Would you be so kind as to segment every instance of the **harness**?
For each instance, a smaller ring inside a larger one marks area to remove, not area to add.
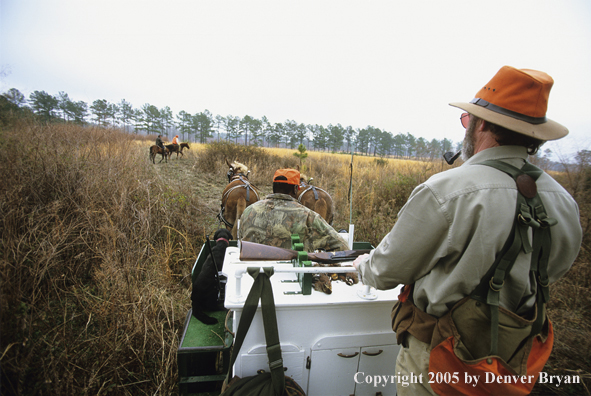
[[[246,201],[250,203],[250,190],[254,193],[256,197],[256,201],[260,199],[258,193],[251,183],[247,179],[243,178],[244,175],[241,173],[231,177],[228,175],[229,179],[229,183],[238,180],[244,184],[234,186],[225,192],[222,197],[222,201],[220,211],[216,217],[219,221],[224,223],[228,228],[233,228],[234,224],[230,223],[227,219],[224,218],[223,214],[225,210],[225,204],[231,192],[238,189],[242,188],[246,188]]]
[[[329,193],[322,189],[318,187],[311,185],[309,185],[306,189],[301,192],[298,197],[298,201],[301,205],[302,196],[303,197],[305,193],[311,190],[312,190],[314,195],[314,199],[317,200],[319,199],[318,192],[318,190],[324,192],[330,199],[332,203],[332,198]]]

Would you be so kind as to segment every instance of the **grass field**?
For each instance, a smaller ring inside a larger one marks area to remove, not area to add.
[[[2,256],[0,263],[1,297],[0,354],[2,395],[83,395],[116,394],[133,395],[176,394],[178,380],[175,355],[184,319],[190,305],[190,271],[206,235],[212,235],[219,225],[216,219],[222,191],[227,182],[225,159],[240,161],[251,168],[251,180],[265,194],[270,193],[273,172],[280,167],[294,167],[300,163],[293,150],[236,146],[220,143],[206,146],[194,145],[180,158],[154,164],[148,161],[148,147],[154,142],[117,131],[61,125],[46,126],[24,123],[0,131],[0,163],[5,177],[0,187],[1,240]],[[349,203],[350,155],[309,152],[302,171],[333,196],[336,208],[334,228],[348,228],[351,206],[357,239],[377,245],[395,222],[395,216],[415,186],[448,166],[441,163],[353,157],[353,203]],[[585,188],[585,169],[553,175],[578,199],[586,239],[578,259],[568,275],[552,287],[549,313],[554,323],[556,343],[546,370],[549,374],[582,376],[586,383],[573,386],[537,385],[535,394],[589,394],[591,379],[591,271],[589,263],[589,217],[591,213],[589,190]]]

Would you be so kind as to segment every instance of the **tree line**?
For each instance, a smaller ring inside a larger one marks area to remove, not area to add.
[[[326,126],[299,123],[293,120],[288,120],[278,123],[271,123],[265,115],[259,119],[248,115],[242,117],[229,115],[225,116],[211,114],[208,110],[193,114],[182,110],[174,114],[168,105],[161,109],[148,103],[136,109],[123,98],[119,103],[111,103],[103,99],[96,100],[90,105],[82,101],[74,101],[63,91],[54,96],[44,91],[35,91],[30,94],[28,99],[15,87],[2,94],[2,97],[12,105],[30,112],[45,122],[70,122],[82,125],[92,123],[105,127],[117,127],[131,133],[160,134],[167,136],[178,134],[182,140],[189,140],[205,143],[212,139],[232,141],[237,143],[270,147],[285,147],[294,148],[302,144],[309,149],[334,152],[349,152],[354,148],[357,153],[376,156],[395,156],[401,158],[418,158],[431,159],[438,158],[446,151],[461,149],[461,142],[455,144],[447,138],[427,140],[422,137],[415,137],[410,132],[394,134],[376,127],[355,128],[339,124]]]

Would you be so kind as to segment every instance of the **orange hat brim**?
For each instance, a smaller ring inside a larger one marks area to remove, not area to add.
[[[448,103],[451,106],[459,108],[484,120],[503,127],[515,132],[545,141],[556,140],[562,138],[568,134],[568,129],[564,126],[554,121],[549,119],[543,124],[533,124],[505,115],[489,110],[476,104],[460,102]]]

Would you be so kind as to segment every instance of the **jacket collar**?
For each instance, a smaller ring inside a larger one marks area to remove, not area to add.
[[[295,198],[287,194],[276,193],[272,193],[267,196],[266,199],[277,199],[286,200],[295,201]]]
[[[491,160],[500,160],[512,158],[520,158],[526,161],[528,157],[527,148],[522,146],[499,146],[486,149],[476,154],[463,164],[462,166],[467,165],[471,165],[479,163],[484,161]]]

